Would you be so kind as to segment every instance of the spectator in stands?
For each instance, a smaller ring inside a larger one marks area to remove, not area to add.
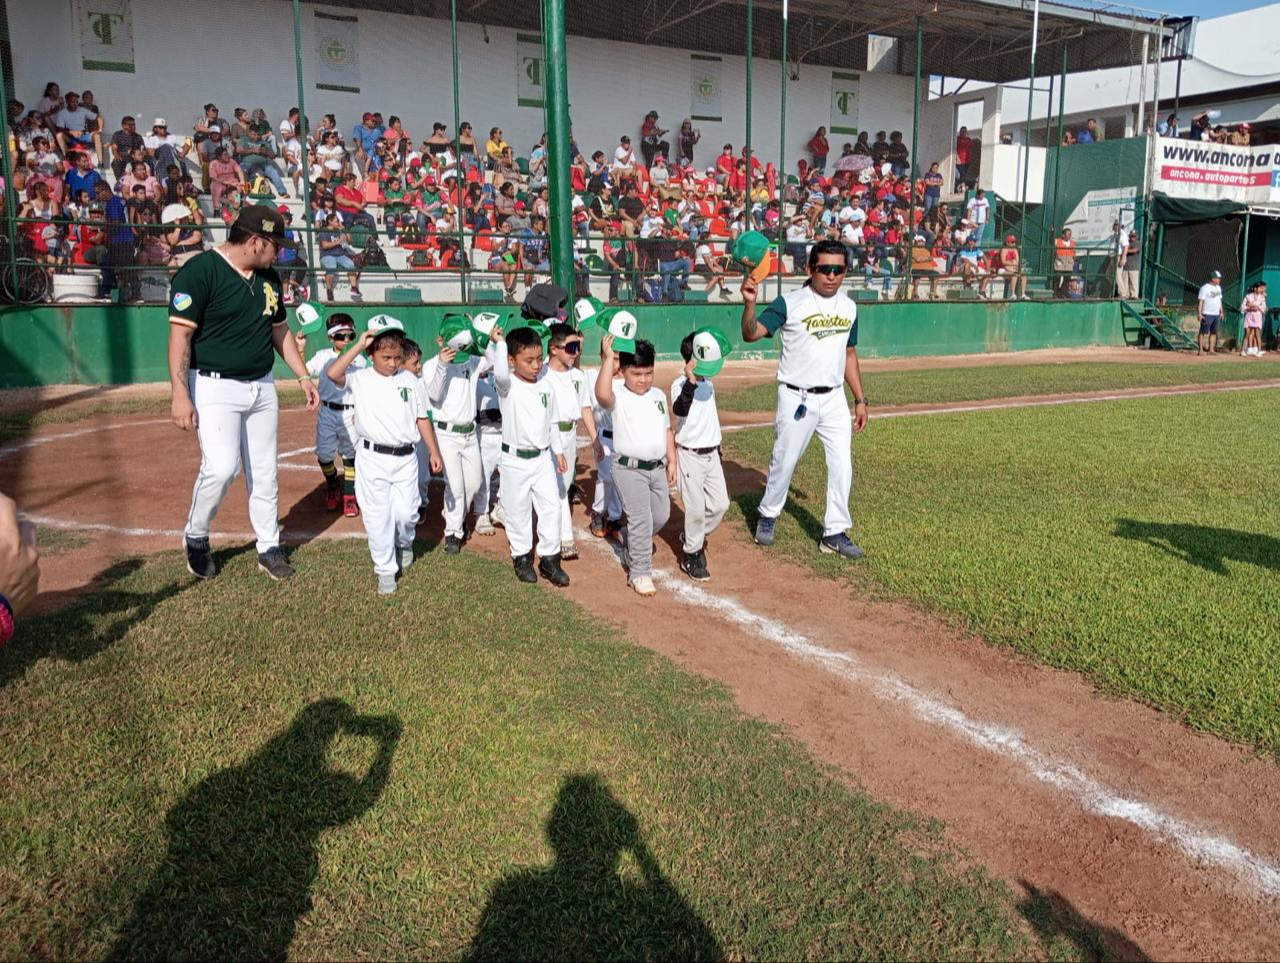
[[[359,169],[367,175],[369,158],[373,155],[376,143],[382,137],[384,130],[374,113],[366,112],[362,118],[362,122],[354,127],[352,133],[352,146],[355,152],[355,160]]]
[[[211,180],[209,170],[218,148],[223,146],[230,133],[230,127],[226,120],[220,117],[218,107],[211,103],[204,105],[204,111],[193,124],[194,135],[193,140],[202,169],[202,188],[209,191]]]
[[[1139,235],[1136,230],[1130,230],[1127,237],[1121,256],[1117,278],[1118,296],[1124,299],[1136,299],[1140,297],[1139,290],[1139,279],[1141,260],[1141,247]]]
[[[215,211],[221,209],[223,195],[229,190],[244,187],[244,172],[225,146],[218,146],[214,152],[213,159],[209,166],[209,176],[212,205]]]
[[[70,150],[80,148],[87,150],[93,150],[92,126],[93,116],[91,112],[81,107],[78,94],[74,92],[67,92],[65,106],[52,115],[57,145],[61,154],[65,156]]]
[[[287,206],[281,205],[276,209],[285,222],[284,238],[297,242],[299,247],[281,246],[278,250],[274,266],[280,277],[283,288],[283,301],[287,304],[306,300],[309,293],[305,285],[307,268],[302,253],[305,249],[304,241],[299,232],[292,229],[292,214]]]
[[[650,181],[655,192],[660,200],[678,200],[681,196],[681,188],[677,185],[671,183],[671,173],[662,154],[654,157],[653,165],[649,173]]]
[[[473,133],[471,123],[463,121],[459,128],[458,146],[460,163],[465,176],[468,171],[479,168],[479,162],[478,157],[479,149]]]
[[[1236,146],[1250,146],[1251,142],[1251,124],[1244,122],[1227,136],[1227,143]]]
[[[165,118],[157,117],[154,121],[151,134],[144,138],[146,155],[154,171],[163,172],[171,165],[177,165],[180,169],[185,167],[185,160],[190,148],[189,144],[176,134],[169,134]]]
[[[907,146],[903,143],[901,131],[893,131],[890,135],[890,139],[885,151],[885,159],[890,165],[895,177],[902,177],[908,170],[910,159]]]
[[[985,195],[985,190],[980,187],[966,205],[966,215],[972,224],[975,239],[981,240],[984,236],[989,215],[990,204]]]
[[[488,267],[490,271],[498,271],[502,274],[504,290],[504,303],[515,303],[516,277],[519,250],[517,241],[511,236],[510,221],[503,221],[498,228],[498,233],[493,237]]]
[[[90,114],[90,122],[88,131],[92,137],[95,155],[95,166],[105,165],[109,159],[105,149],[103,136],[105,128],[100,108],[96,103],[92,90],[83,90],[80,95],[80,107]]]
[[[432,126],[432,133],[423,143],[427,152],[433,155],[446,151],[450,145],[450,141],[446,134],[446,125],[436,121]]]
[[[324,132],[318,145],[313,152],[314,157],[313,170],[316,175],[323,175],[331,181],[341,182],[350,171],[350,161],[347,151],[340,141],[336,130],[331,129]]]
[[[623,178],[631,177],[635,172],[636,164],[631,142],[631,138],[627,135],[622,135],[619,142],[619,146],[614,150],[614,159],[612,165],[612,171],[615,181],[621,182]]]
[[[238,160],[245,175],[251,182],[259,176],[265,176],[280,197],[285,199],[289,196],[279,172],[274,162],[274,156],[257,127],[251,124],[246,126],[244,132],[237,145]]]
[[[1086,123],[1086,127],[1077,134],[1077,143],[1082,144],[1100,142],[1103,138],[1101,130],[1099,129],[1095,118],[1089,118]]]
[[[641,127],[641,150],[645,168],[652,167],[654,158],[659,155],[669,159],[670,143],[661,137],[669,131],[658,125],[659,113],[655,110],[651,110],[646,114]]]
[[[677,162],[683,167],[692,167],[694,163],[694,149],[701,137],[700,129],[694,128],[692,118],[684,118],[677,139]]]
[[[524,272],[524,282],[527,289],[533,286],[535,273],[549,274],[551,269],[549,260],[550,246],[546,218],[540,215],[534,215],[530,220],[530,226],[519,231],[517,240],[519,265]]]
[[[493,170],[501,159],[504,150],[509,149],[509,145],[503,138],[503,131],[498,127],[493,127],[490,131],[488,140],[485,147],[487,159],[487,169]]]
[[[516,186],[514,182],[508,181],[502,185],[494,196],[494,214],[495,226],[499,228],[503,227],[507,220],[515,214],[516,194]]]
[[[1008,300],[1026,299],[1026,288],[1027,278],[1022,268],[1016,237],[1011,234],[1006,237],[1004,246],[997,253],[995,266],[997,274],[1005,279],[1004,299]]]
[[[827,130],[826,126],[820,126],[807,144],[807,149],[812,160],[812,170],[819,172],[825,171],[826,163],[830,148],[827,136]]]
[[[1066,297],[1069,279],[1075,269],[1076,244],[1072,236],[1071,228],[1064,228],[1059,238],[1055,240],[1054,270],[1057,277],[1055,288],[1058,297]]]
[[[43,184],[56,205],[61,203],[64,186],[62,174],[63,168],[61,159],[51,148],[51,141],[41,134],[32,138],[30,150],[25,153],[25,162],[28,172],[25,183],[25,192],[28,199],[34,198],[36,185]]]
[[[1119,284],[1119,273],[1127,238],[1127,233],[1119,220],[1113,222],[1112,230],[1106,241],[1106,258],[1098,286],[1098,296],[1104,298],[1118,296]]]
[[[143,137],[137,133],[135,117],[130,116],[124,116],[121,122],[121,128],[112,135],[110,142],[110,165],[114,176],[117,180],[122,177],[127,167],[130,155],[134,148],[141,148],[145,150],[145,143]]]
[[[656,261],[661,281],[662,299],[670,303],[682,303],[684,299],[683,288],[686,284],[693,265],[689,258],[685,256],[677,239],[663,235],[659,233],[654,236],[651,249],[652,255]]]
[[[18,227],[30,242],[35,260],[48,265],[55,264],[59,255],[58,230],[55,224],[61,213],[61,204],[52,199],[48,182],[38,181],[33,185],[31,197],[19,207],[18,217],[24,220]]]
[[[910,264],[911,286],[910,297],[914,300],[919,298],[919,284],[922,279],[929,279],[929,299],[936,300],[938,296],[937,286],[940,275],[933,253],[922,236],[916,235],[913,242],[910,246],[908,258]]]
[[[158,201],[161,195],[161,191],[158,179],[153,175],[145,163],[140,161],[134,163],[128,173],[117,183],[117,190],[127,200],[132,197],[132,193],[135,187],[141,186],[147,198]]]
[[[973,146],[973,142],[968,133],[967,127],[962,126],[957,135],[955,147],[955,191],[962,191],[968,180],[968,168],[971,161]]]
[[[870,148],[870,152],[873,160],[873,165],[878,169],[886,161],[889,147],[886,132],[882,130],[877,132]]]
[[[203,234],[193,222],[190,211],[184,204],[167,205],[161,213],[162,232],[160,238],[164,247],[164,265],[172,267],[181,266],[203,250]]]
[[[344,225],[349,228],[354,224],[360,224],[372,234],[376,235],[377,229],[376,221],[367,209],[369,204],[354,172],[348,172],[334,192],[337,210]]]
[[[1223,312],[1223,302],[1221,281],[1223,276],[1220,271],[1214,269],[1209,280],[1201,286],[1198,293],[1197,312],[1199,331],[1197,338],[1197,355],[1206,354],[1206,338],[1207,340],[1207,353],[1211,355],[1215,352],[1220,320]]]
[[[941,203],[941,191],[944,183],[944,179],[940,172],[940,166],[938,162],[934,162],[930,166],[929,170],[922,179],[924,207],[926,216]]]
[[[63,108],[64,104],[59,85],[55,82],[48,82],[43,94],[35,109],[42,115],[53,115]]]
[[[511,148],[507,146],[503,151],[494,167],[493,183],[496,188],[500,188],[509,183],[517,187],[522,185],[522,174],[514,158]]]
[[[1179,120],[1176,113],[1171,113],[1166,119],[1158,125],[1157,130],[1160,135],[1174,138],[1178,138],[1180,134]]]
[[[65,178],[66,186],[66,197],[75,198],[79,192],[84,191],[91,197],[96,189],[96,184],[103,180],[102,176],[91,164],[91,159],[86,152],[77,150],[70,152],[67,158],[68,163],[72,165]]]
[[[320,254],[320,262],[324,272],[325,298],[328,303],[333,301],[338,271],[346,271],[350,290],[350,295],[353,301],[363,300],[359,287],[359,273],[356,265],[349,252],[350,236],[344,229],[342,219],[336,214],[331,214],[324,223],[317,237]]]

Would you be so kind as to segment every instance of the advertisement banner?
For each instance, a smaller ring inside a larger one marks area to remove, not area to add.
[[[316,88],[325,90],[360,93],[360,70],[358,32],[358,17],[338,15],[315,11],[315,29],[317,60],[316,75]]]
[[[1242,147],[1163,137],[1157,137],[1156,142],[1155,173],[1152,188],[1173,197],[1213,200],[1227,200],[1243,203],[1272,203],[1280,201],[1280,166],[1277,162],[1277,145]]]
[[[855,135],[859,132],[858,121],[858,104],[860,75],[851,73],[832,71],[831,120],[829,127],[829,134]]]
[[[76,7],[80,32],[83,70],[135,73],[131,0],[77,0]]]
[[[722,58],[714,56],[691,54],[691,119],[696,122],[722,122],[723,116],[721,101],[721,78]]]
[[[1075,240],[1080,248],[1105,247],[1112,235],[1112,225],[1118,220],[1126,231],[1133,229],[1138,195],[1136,187],[1089,190],[1062,225],[1071,229]]]
[[[517,70],[517,106],[539,108],[544,107],[544,79],[542,42],[540,36],[535,34],[517,33],[516,38]]]

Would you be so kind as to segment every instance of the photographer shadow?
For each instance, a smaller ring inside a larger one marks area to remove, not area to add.
[[[556,856],[550,868],[518,870],[494,885],[466,960],[658,959],[723,960],[723,951],[708,927],[666,878],[645,846],[636,817],[620,804],[596,774],[567,776],[546,824],[547,836]],[[643,879],[626,878],[620,871],[621,854],[630,850]]]
[[[1145,543],[1175,558],[1220,575],[1228,575],[1227,560],[1252,564],[1280,571],[1280,539],[1267,535],[1185,523],[1163,523],[1121,518],[1116,520],[1115,536]]]
[[[290,726],[240,765],[225,769],[203,780],[171,809],[166,819],[168,850],[145,890],[138,896],[132,917],[123,926],[109,960],[170,959],[281,960],[287,956],[298,918],[311,909],[311,888],[318,871],[317,847],[322,832],[359,818],[371,808],[386,786],[401,727],[397,717],[358,716],[347,703],[331,698],[304,707]],[[326,757],[332,742],[340,734],[373,739],[376,755],[362,779],[331,768]]]

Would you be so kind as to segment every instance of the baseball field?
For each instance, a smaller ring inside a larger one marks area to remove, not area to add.
[[[690,583],[674,565],[679,509],[658,543],[655,599],[630,593],[612,545],[583,534],[567,591],[516,584],[502,537],[473,538],[458,558],[440,554],[439,487],[419,531],[418,558],[392,599],[377,598],[360,521],[325,513],[310,416],[282,392],[280,509],[298,577],[277,585],[257,572],[241,484],[216,518],[219,577],[196,584],[177,550],[199,449],[168,423],[163,389],[68,389],[0,397],[0,484],[39,526],[43,559],[40,609],[0,653],[0,951],[6,958],[925,959],[1265,959],[1280,953],[1280,823],[1273,803],[1280,791],[1280,505],[1276,498],[1280,361],[1075,352],[1068,361],[1014,358],[865,365],[873,421],[854,442],[853,534],[869,558],[851,565],[817,553],[826,472],[816,443],[801,463],[772,549],[750,541],[773,436],[768,365],[726,367],[722,390],[726,472],[735,506],[709,545],[710,583]]]

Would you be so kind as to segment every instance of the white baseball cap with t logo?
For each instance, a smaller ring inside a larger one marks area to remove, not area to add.
[[[692,358],[694,362],[694,374],[703,377],[714,377],[722,370],[725,359],[733,348],[728,339],[718,328],[706,327],[695,331],[692,341]]]
[[[638,332],[638,320],[632,313],[625,309],[617,309],[610,314],[607,309],[602,315],[599,323],[605,324],[606,332],[613,337],[613,350],[620,352],[634,353],[636,346],[636,336]],[[607,322],[604,316],[607,315]]]
[[[369,318],[367,322],[367,330],[377,333],[391,329],[396,329],[404,331],[404,325],[400,320],[386,314],[378,314]]]

